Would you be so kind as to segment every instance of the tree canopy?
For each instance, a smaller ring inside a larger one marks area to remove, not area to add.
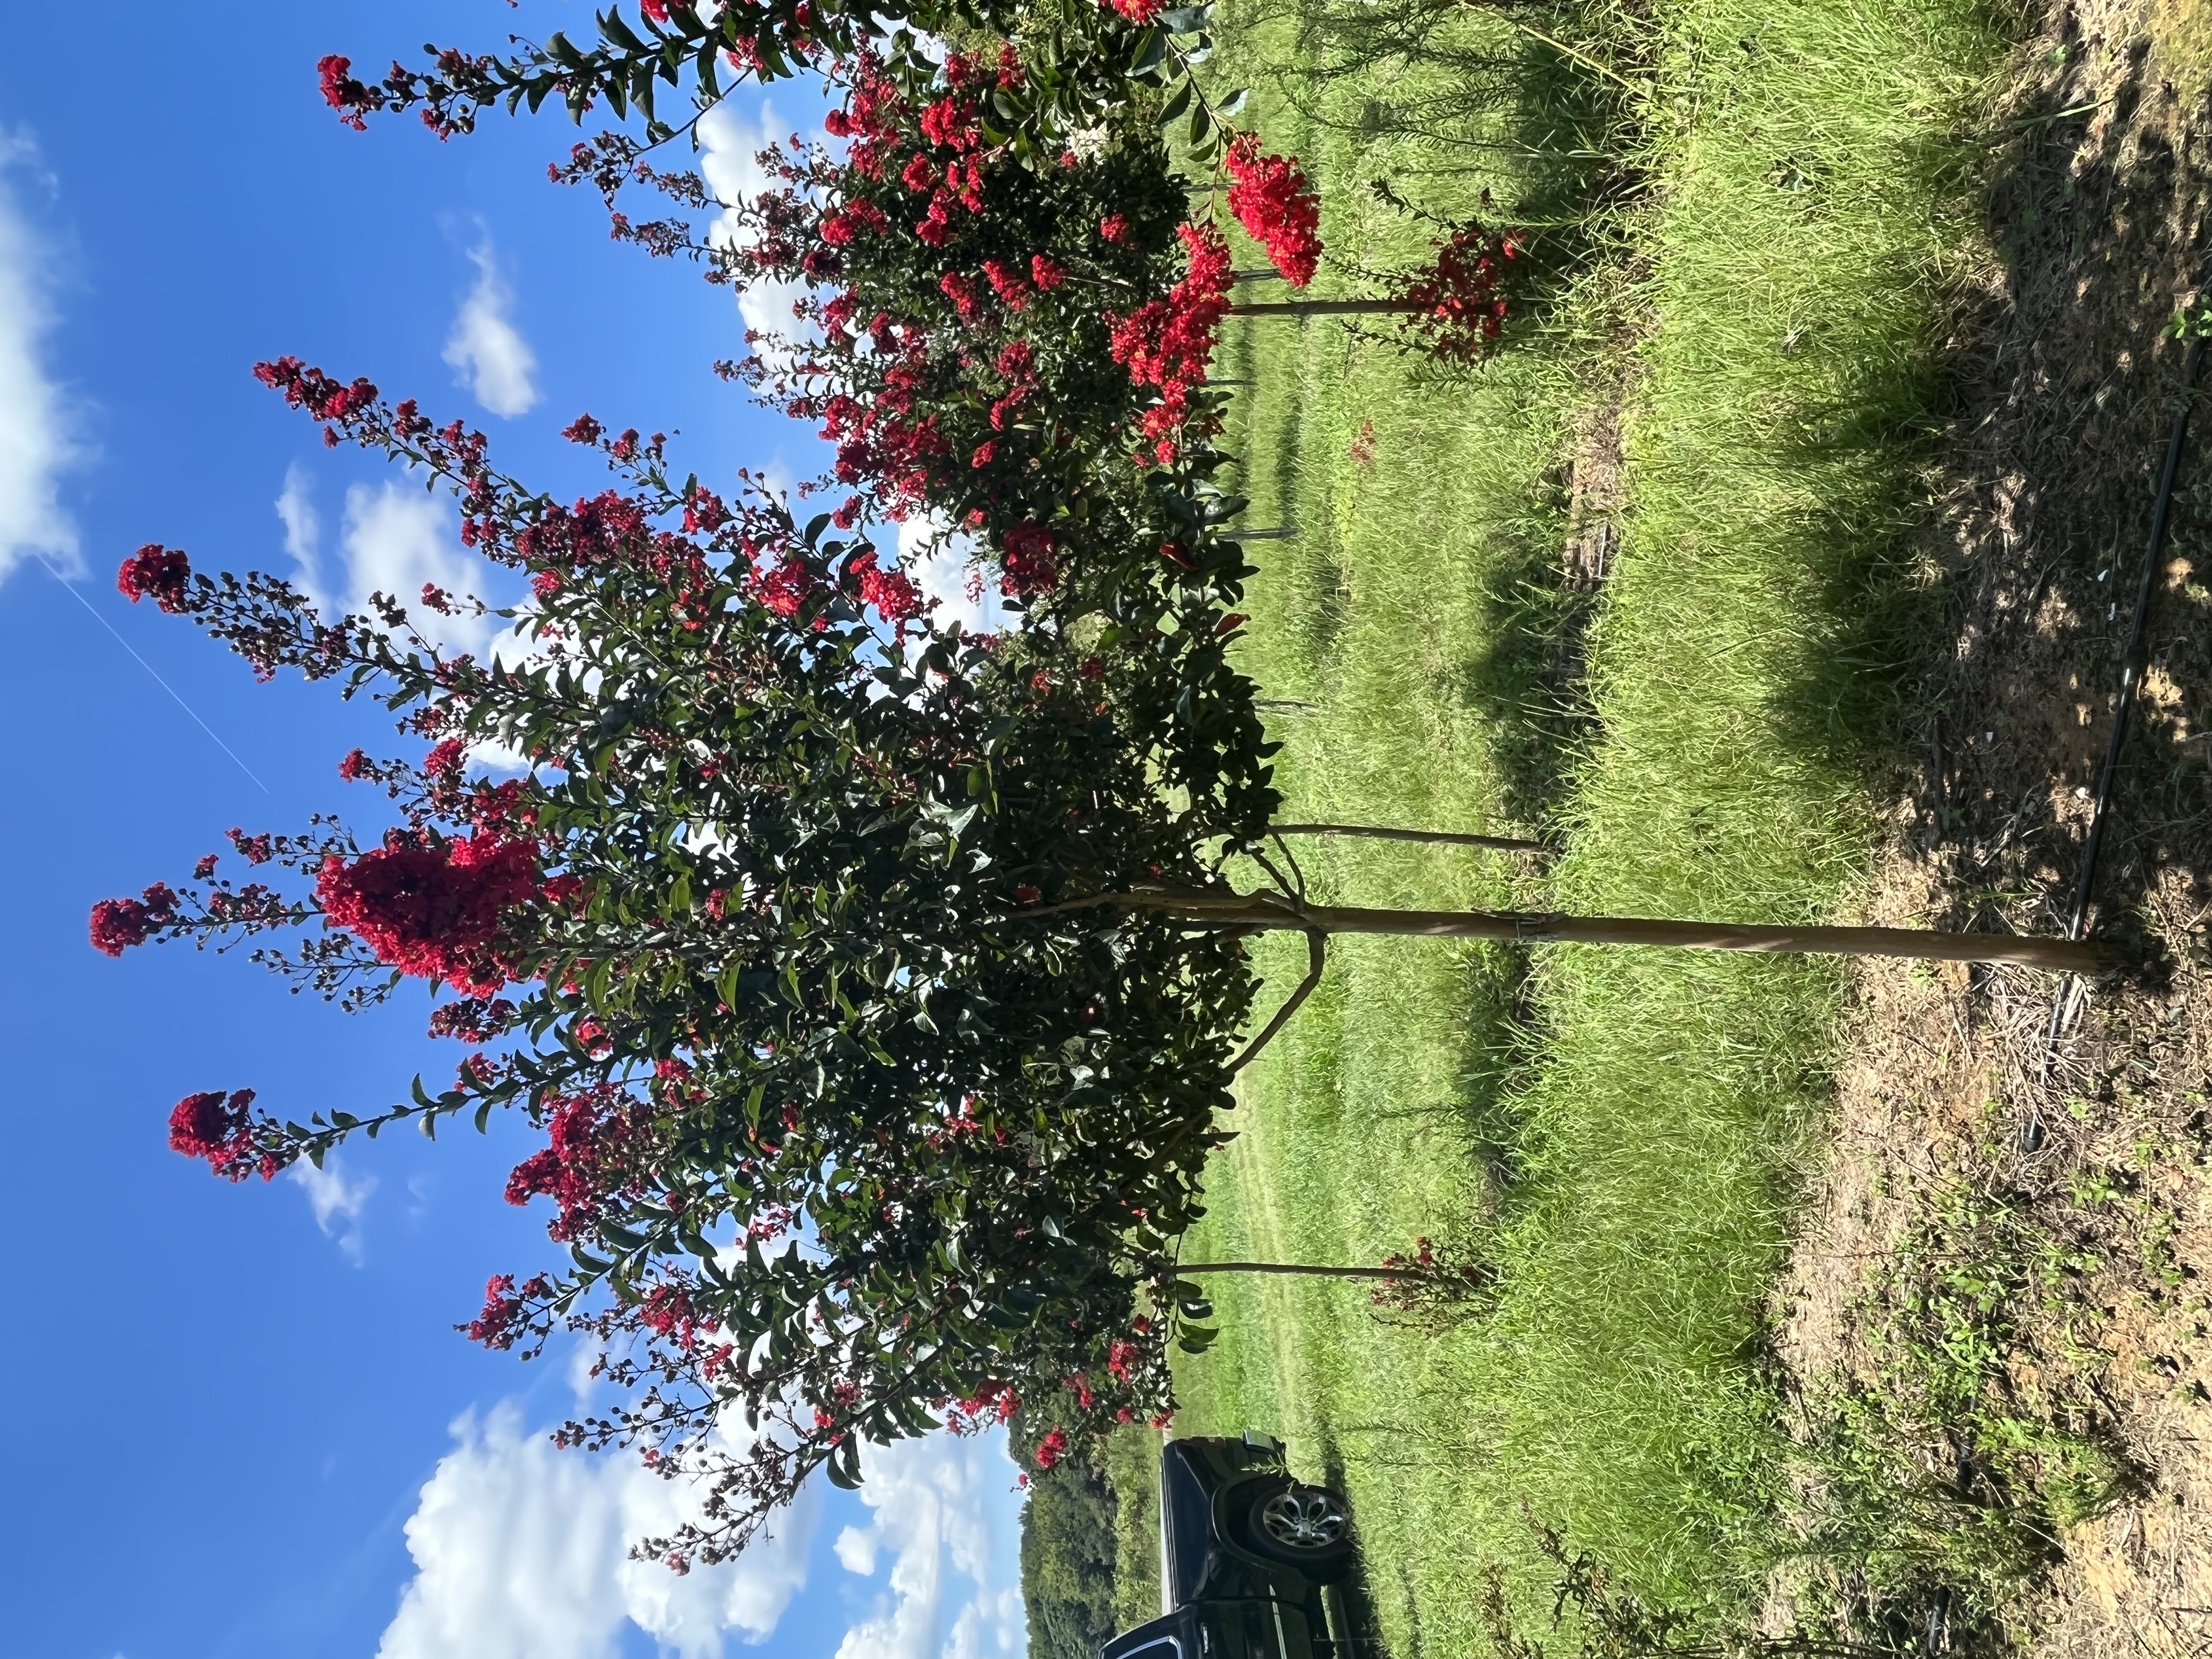
[[[105,939],[252,938],[263,960],[326,995],[374,1001],[410,975],[444,983],[432,1029],[471,1045],[453,1083],[373,1118],[279,1121],[241,1094],[189,1097],[172,1139],[235,1179],[393,1125],[521,1110],[549,1139],[510,1178],[511,1201],[550,1199],[566,1271],[495,1279],[471,1334],[497,1346],[534,1346],[562,1325],[611,1342],[611,1373],[641,1389],[635,1406],[572,1432],[590,1443],[636,1439],[673,1458],[737,1403],[763,1431],[743,1458],[717,1455],[714,1524],[668,1547],[718,1559],[817,1465],[854,1479],[858,1442],[921,1431],[948,1407],[995,1416],[1033,1384],[1077,1378],[1097,1421],[1164,1410],[1170,1319],[1147,1318],[1140,1286],[1174,1308],[1174,1243],[1189,1223],[1253,981],[1235,936],[1149,913],[1058,901],[1134,882],[1210,883],[1226,849],[1256,837],[1272,799],[1245,752],[1209,794],[1161,789],[1188,727],[1165,719],[1152,673],[1219,672],[1212,615],[1115,665],[927,629],[903,641],[868,595],[885,577],[871,544],[796,526],[780,501],[758,493],[731,504],[667,472],[660,441],[572,428],[605,452],[624,483],[567,507],[492,471],[481,437],[286,360],[263,376],[328,427],[447,481],[478,551],[529,578],[520,653],[486,662],[438,654],[392,599],[372,617],[325,623],[281,580],[198,576],[173,549],[142,550],[125,577],[271,673],[287,667],[378,696],[430,750],[420,762],[347,756],[342,773],[385,787],[401,822],[366,846],[331,819],[303,836],[237,838],[253,878],[234,883],[211,854],[190,881],[105,907]],[[466,776],[471,747],[526,757],[530,769],[502,782]],[[428,589],[416,603],[437,611],[473,602]],[[285,927],[311,930],[289,951],[268,939]]]

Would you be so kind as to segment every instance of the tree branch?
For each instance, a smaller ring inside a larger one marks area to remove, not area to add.
[[[1262,1030],[1229,1067],[1229,1074],[1233,1077],[1249,1063],[1283,1028],[1319,983],[1325,969],[1326,933],[1313,929],[1307,933],[1310,953],[1310,969],[1304,981],[1284,1003]]]

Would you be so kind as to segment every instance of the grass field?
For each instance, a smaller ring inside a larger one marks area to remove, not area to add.
[[[1296,540],[1257,542],[1248,668],[1276,700],[1281,781],[1293,817],[1471,829],[1546,825],[1569,849],[1547,874],[1492,854],[1333,843],[1303,854],[1316,892],[1347,902],[1534,908],[1778,921],[1847,914],[1872,841],[1869,782],[1922,635],[1911,547],[1952,276],[1973,247],[1971,129],[2006,52],[2003,18],[1954,0],[1660,0],[1642,18],[1563,8],[1550,45],[1481,12],[1230,2],[1222,77],[1249,79],[1270,144],[1301,154],[1321,183],[1331,249],[1368,266],[1411,262],[1429,233],[1374,195],[1370,179],[1445,217],[1478,211],[1547,228],[1559,276],[1505,351],[1474,377],[1440,378],[1335,323],[1248,323],[1219,372],[1249,379],[1228,437],[1248,462],[1252,525],[1296,525]],[[1381,1631],[1396,1655],[1476,1653],[1480,1562],[1499,1560],[1524,1616],[1548,1615],[1550,1571],[1534,1553],[1522,1503],[1656,1598],[1714,1618],[1741,1613],[1778,1554],[1787,1449],[1758,1360],[1759,1298],[1779,1259],[1798,1172],[1820,1125],[1839,975],[1832,966],[1686,954],[1342,941],[1322,989],[1249,1077],[1189,1258],[1369,1262],[1425,1235],[1504,1267],[1496,1310],[1439,1335],[1383,1323],[1343,1286],[1222,1281],[1223,1341],[1182,1368],[1182,1432],[1261,1423],[1352,1493]],[[1595,600],[1559,576],[1573,507],[1565,463],[1579,450],[1590,478],[1604,406],[1626,387],[1620,550]],[[1262,958],[1273,981],[1295,980],[1294,943]]]

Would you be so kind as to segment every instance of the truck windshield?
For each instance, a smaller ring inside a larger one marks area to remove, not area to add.
[[[1186,1453],[1171,1442],[1163,1450],[1161,1467],[1161,1514],[1167,1595],[1171,1606],[1183,1606],[1198,1595],[1213,1547],[1212,1507],[1206,1487]]]

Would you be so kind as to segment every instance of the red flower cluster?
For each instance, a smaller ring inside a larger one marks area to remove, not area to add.
[[[1521,255],[1521,243],[1516,232],[1491,232],[1470,223],[1439,245],[1435,264],[1399,289],[1395,296],[1407,309],[1407,330],[1425,337],[1426,350],[1441,360],[1466,362],[1478,359],[1499,336],[1509,306],[1502,289],[1510,263]]]
[[[1480,1259],[1454,1261],[1441,1257],[1429,1237],[1418,1238],[1413,1255],[1395,1253],[1384,1256],[1380,1266],[1396,1276],[1376,1286],[1370,1294],[1374,1305],[1432,1322],[1454,1316],[1457,1310],[1486,1299],[1497,1279],[1496,1267]]]
[[[334,854],[325,859],[317,878],[317,896],[329,921],[367,943],[380,960],[409,973],[445,981],[468,995],[486,995],[500,988],[512,975],[495,944],[501,911],[540,896],[538,854],[534,843],[480,835],[432,846],[400,836],[349,864]]]
[[[980,319],[982,287],[975,278],[956,271],[947,271],[940,277],[939,285],[941,291],[953,304],[962,322],[972,324]],[[1023,303],[1026,303],[1026,292],[1022,295]]]
[[[1071,1447],[1068,1437],[1063,1429],[1055,1425],[1037,1445],[1034,1455],[1039,1470],[1051,1470],[1066,1455]]]
[[[981,1384],[972,1397],[950,1402],[946,1407],[945,1426],[957,1435],[973,1435],[1010,1419],[1019,1407],[1019,1398],[1011,1383],[988,1379]]]
[[[517,533],[514,544],[517,555],[532,566],[564,566],[584,569],[618,562],[641,562],[647,558],[655,534],[644,509],[635,501],[611,489],[594,497],[578,499],[571,508],[547,503],[536,520]]]
[[[860,599],[890,622],[899,625],[921,617],[925,608],[922,594],[909,577],[900,568],[881,568],[877,553],[872,550],[855,556],[850,562],[850,569],[857,576]]]
[[[340,123],[359,131],[366,131],[365,112],[383,107],[383,100],[363,82],[351,76],[349,58],[332,53],[319,59],[318,67],[322,93],[328,106],[339,112]]]
[[[786,557],[773,564],[757,568],[750,583],[756,599],[768,609],[786,618],[794,617],[820,586],[812,570],[801,558]]]
[[[918,507],[927,501],[934,471],[947,464],[951,449],[933,412],[916,418],[912,412],[926,390],[923,370],[902,363],[884,371],[881,386],[869,403],[840,392],[822,402],[819,435],[837,446],[836,472],[840,482],[851,486],[870,478],[878,481],[885,508]]]
[[[236,851],[251,865],[257,866],[268,862],[275,854],[274,836],[269,831],[251,836],[246,836],[241,828],[234,826],[225,833]]]
[[[166,548],[158,544],[147,544],[118,568],[116,588],[135,604],[143,597],[152,596],[161,611],[179,615],[188,608],[188,586],[191,573],[187,556],[181,550]]]
[[[145,889],[141,899],[112,899],[99,901],[92,907],[89,927],[91,942],[95,949],[112,957],[120,956],[125,949],[143,944],[148,937],[175,919],[179,902],[178,896],[164,884],[156,883]]]
[[[465,1328],[469,1339],[495,1349],[507,1349],[532,1328],[527,1316],[527,1300],[546,1295],[552,1287],[544,1274],[535,1275],[517,1291],[513,1274],[493,1275],[487,1282],[484,1307],[478,1316]]]
[[[514,1024],[517,1012],[514,1005],[504,998],[491,1000],[471,997],[441,1005],[433,1011],[428,1024],[428,1033],[434,1036],[449,1036],[474,1044],[486,1042],[505,1031]]]
[[[1041,525],[1024,524],[1007,530],[1002,540],[1002,591],[1010,597],[1026,598],[1050,586],[1060,574],[1054,556],[1057,544],[1052,533]]]
[[[1164,0],[1104,0],[1111,8],[1131,23],[1141,27],[1150,25],[1164,6]]]
[[[242,1180],[258,1167],[264,1179],[272,1178],[282,1164],[274,1156],[256,1156],[252,1108],[256,1091],[244,1089],[227,1095],[220,1091],[192,1094],[179,1101],[173,1110],[169,1125],[170,1148],[187,1157],[205,1159],[214,1171],[234,1181]]]
[[[983,271],[993,289],[1011,312],[1018,313],[1026,307],[1034,292],[1030,284],[1015,267],[996,258],[986,258],[982,264]],[[962,307],[963,320],[969,317],[969,308]]]
[[[435,76],[413,75],[396,62],[380,85],[370,85],[351,76],[349,58],[334,54],[325,56],[317,65],[325,101],[337,112],[341,124],[359,131],[366,130],[366,113],[416,106],[420,119],[441,139],[474,128],[474,115],[468,104],[482,96],[481,83],[492,64],[489,58],[471,59],[449,47],[436,53]]]
[[[504,1191],[507,1203],[520,1206],[539,1194],[552,1196],[560,1208],[547,1231],[554,1239],[566,1242],[598,1218],[607,1200],[630,1182],[641,1133],[634,1103],[610,1085],[599,1085],[576,1095],[550,1097],[554,1109],[548,1125],[550,1144],[513,1169]]]
[[[672,1337],[681,1349],[689,1353],[696,1347],[699,1333],[703,1324],[711,1328],[711,1322],[702,1321],[685,1290],[679,1285],[663,1284],[653,1286],[639,1306],[637,1317],[640,1325],[662,1337]]]
[[[306,367],[298,357],[288,356],[275,361],[255,364],[253,374],[263,384],[283,393],[288,407],[306,409],[318,422],[342,422],[374,404],[379,389],[363,376],[344,384],[318,368]],[[325,442],[336,446],[336,433],[325,432]]]
[[[1255,136],[1246,133],[1233,142],[1224,159],[1232,182],[1227,198],[1229,206],[1249,233],[1263,244],[1278,270],[1294,286],[1306,286],[1315,275],[1322,246],[1319,236],[1319,198],[1295,158],[1261,155]]]
[[[1211,225],[1184,224],[1176,227],[1189,255],[1186,273],[1167,296],[1152,301],[1115,323],[1111,337],[1112,356],[1127,368],[1133,383],[1159,387],[1161,400],[1146,412],[1141,430],[1160,465],[1171,464],[1176,451],[1175,434],[1188,416],[1188,395],[1205,377],[1220,321],[1227,313],[1234,276],[1229,249],[1219,231]]]

